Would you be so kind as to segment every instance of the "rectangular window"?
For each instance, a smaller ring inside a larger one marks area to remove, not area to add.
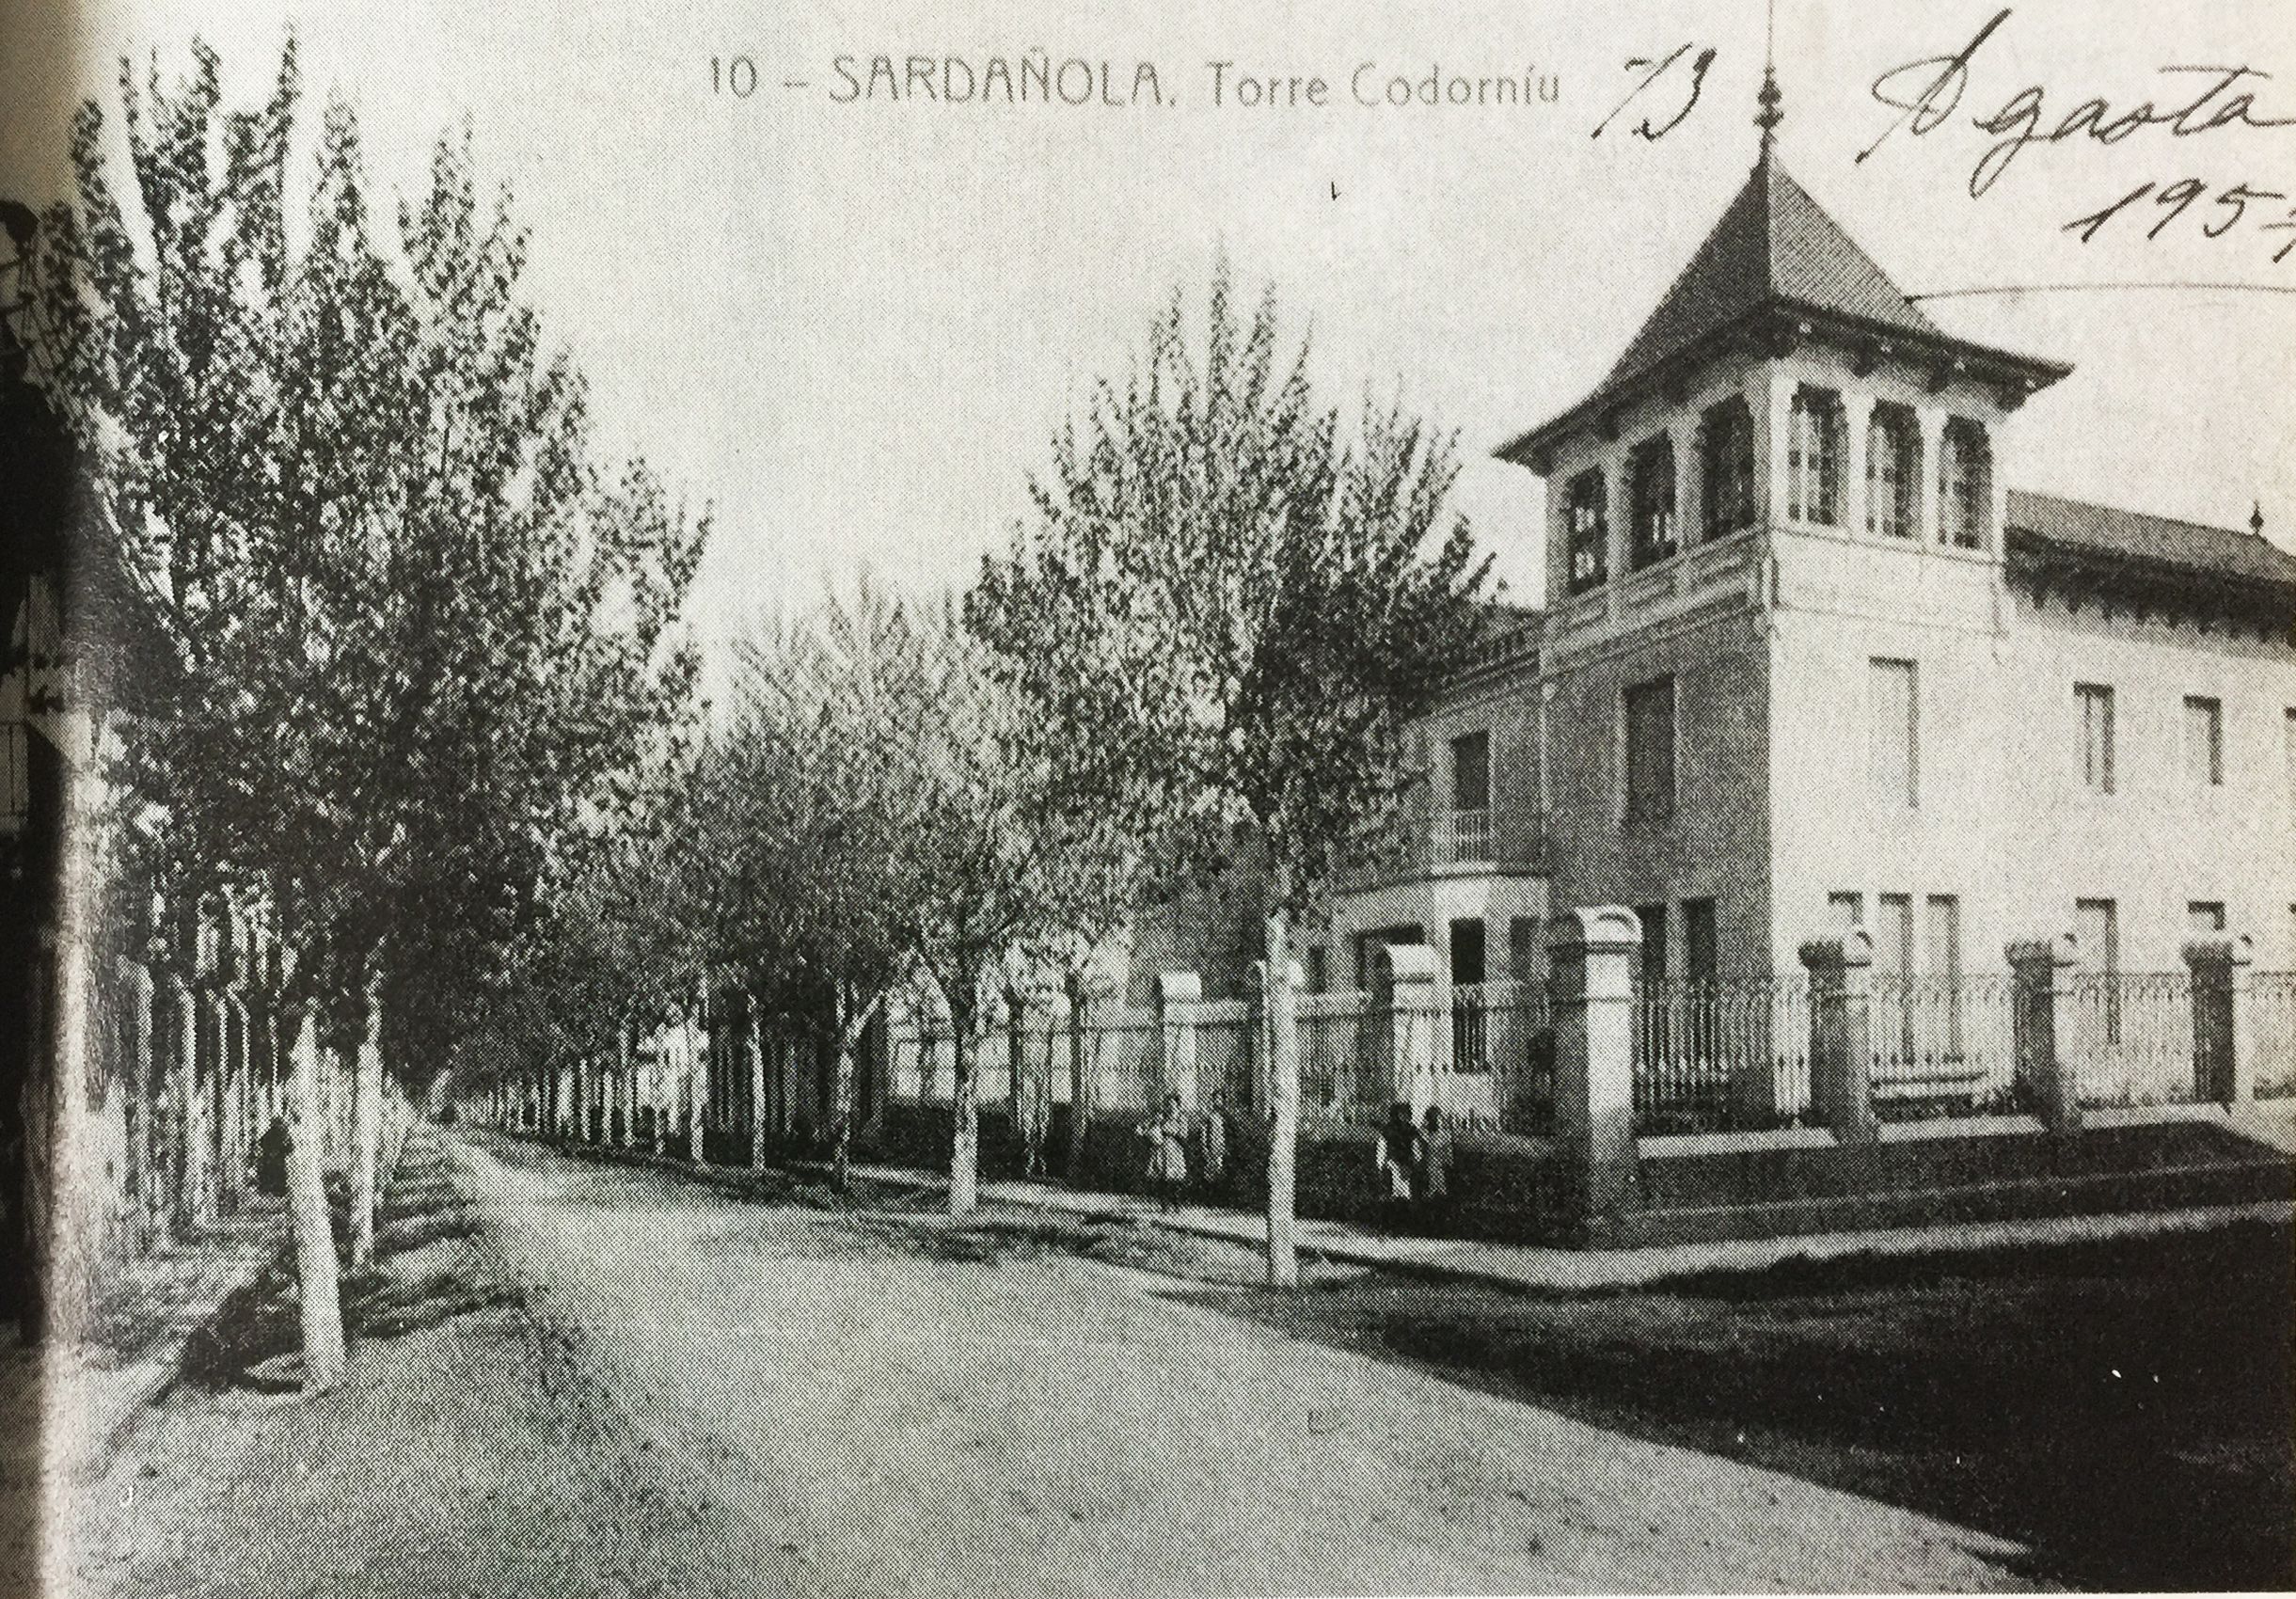
[[[1490,807],[1491,789],[1490,736],[1487,731],[1478,731],[1453,738],[1450,743],[1452,806],[1458,811],[1484,811]]]
[[[1719,974],[1717,902],[1714,898],[1686,899],[1682,906],[1684,928],[1685,977],[1693,982],[1714,982]]]
[[[1927,898],[1924,960],[1936,993],[1943,1037],[1937,1041],[1953,1060],[1959,1060],[1963,1054],[1960,930],[1957,897],[1933,894]]]
[[[1910,894],[1884,894],[1877,897],[1876,921],[1872,930],[1874,941],[1874,968],[1876,972],[1902,977],[1911,971],[1913,938],[1913,902]]]
[[[2081,720],[2080,744],[2081,771],[2084,786],[2094,792],[2109,794],[2114,791],[2114,693],[2110,686],[2081,684],[2074,687]]]
[[[1641,970],[1645,982],[1654,984],[1665,981],[1670,976],[1670,956],[1668,933],[1668,907],[1661,903],[1638,907],[1637,911],[1642,933]]]
[[[1861,892],[1836,892],[1829,894],[1829,924],[1834,936],[1844,937],[1864,925],[1864,897]]]
[[[1869,768],[1874,794],[1885,802],[1911,806],[1918,805],[1919,782],[1917,675],[1915,662],[1876,657],[1869,662]]]
[[[2088,991],[2096,997],[2088,1002],[2099,1011],[2106,1044],[2119,1044],[2121,1037],[2120,957],[2118,944],[2116,902],[2108,898],[2076,900],[2073,930],[2082,971],[2089,975]]]
[[[1804,387],[1797,388],[1792,400],[1789,420],[1789,511],[1793,519],[1833,527],[1840,522],[1844,417],[1841,396],[1830,390]]]
[[[1449,928],[1449,938],[1450,981],[1455,986],[1480,985],[1487,980],[1485,924],[1480,919],[1461,919],[1450,922]]]
[[[1630,566],[1638,570],[1672,556],[1679,550],[1675,458],[1671,436],[1661,435],[1638,447],[1628,460],[1631,512]]]
[[[1991,526],[1992,466],[1988,435],[1982,424],[1960,417],[1948,420],[1942,433],[1940,466],[1940,536],[1942,543],[1963,548],[1984,548]]]
[[[1751,527],[1755,518],[1754,470],[1754,433],[1750,407],[1743,396],[1734,396],[1705,412],[1701,427],[1702,534],[1709,543]]]
[[[2220,786],[2224,781],[2222,704],[2217,698],[2188,695],[2184,701],[2184,754],[2188,780],[2198,786]]]
[[[2227,924],[2225,905],[2221,902],[2190,901],[2187,907],[2187,927],[2189,932],[2199,935],[2220,934],[2225,931]]]
[[[1870,418],[1867,443],[1867,530],[1885,536],[1910,540],[1918,534],[1921,436],[1914,414],[1905,406],[1887,404],[1876,404]]]
[[[1329,951],[1326,946],[1317,945],[1306,949],[1304,974],[1306,992],[1319,993],[1327,991],[1329,983]]]
[[[1628,688],[1624,698],[1626,800],[1625,815],[1629,823],[1654,825],[1671,821],[1675,807],[1675,680],[1666,677]]]
[[[1452,1049],[1451,1065],[1455,1071],[1484,1071],[1490,1069],[1486,1002],[1480,987],[1487,978],[1485,926],[1481,919],[1460,919],[1449,923],[1450,980],[1453,987],[1451,1012]]]
[[[1510,919],[1508,952],[1510,978],[1527,984],[1536,980],[1541,971],[1541,920],[1536,917],[1518,916]]]
[[[1607,577],[1607,485],[1602,470],[1592,467],[1575,476],[1568,486],[1565,502],[1567,584],[1570,594],[1581,594],[1602,586]]]
[[[1875,1047],[1898,1062],[1910,1062],[1915,1056],[1914,1032],[1919,1002],[1911,985],[1914,930],[1913,898],[1908,894],[1884,894],[1877,896],[1873,935],[1874,1007],[1870,1036]]]

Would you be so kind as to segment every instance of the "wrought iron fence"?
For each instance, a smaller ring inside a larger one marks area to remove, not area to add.
[[[1301,1079],[1301,1111],[1304,1117],[1375,1123],[1384,1117],[1389,1099],[1386,1084],[1370,1068],[1370,996],[1360,989],[1299,995],[1296,1004],[1296,1030]]]
[[[1788,1125],[1810,1110],[1810,990],[1806,977],[1798,976],[1664,982],[1639,985],[1633,1003],[1635,1055],[1634,1102],[1638,1131],[1647,1133],[1750,1130]]]
[[[1935,1108],[1977,1110],[2007,1109],[2017,1100],[2019,1013],[2017,978],[2010,974],[1876,974],[1871,986],[1868,1041],[1872,1095],[1878,1115],[1913,1114]]]
[[[2296,971],[2256,972],[2251,975],[2251,1047],[2254,1052],[2253,1091],[2257,1099],[2277,1099],[2296,1096]]]
[[[1517,981],[1499,981],[1461,986],[1452,989],[1447,1053],[1440,1056],[1428,1097],[1456,1125],[1541,1135],[1552,1132],[1554,1106],[1554,1052],[1546,997],[1542,988]]]
[[[2190,971],[2080,974],[2071,982],[2071,1038],[2058,1040],[2059,1053],[2076,1062],[2079,1097],[2085,1107],[2108,1107],[2194,1102],[2206,1097],[2207,1046],[2196,1046],[2195,990]]]
[[[1247,1106],[1254,1102],[1259,1075],[1262,1069],[1262,1053],[1248,1002],[1242,1000],[1209,1001],[1197,1006],[1196,1017],[1197,1089],[1200,1103],[1209,1106],[1218,1100],[1231,1106]]]

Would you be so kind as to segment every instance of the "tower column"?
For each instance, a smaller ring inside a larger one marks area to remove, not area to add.
[[[1924,549],[1936,549],[1941,541],[1942,515],[1940,491],[1945,415],[1939,407],[1924,404],[1917,407],[1916,415],[1921,439],[1916,499],[1919,509],[1919,538]]]
[[[1872,394],[1845,389],[1843,393],[1845,439],[1843,493],[1841,497],[1844,530],[1863,535],[1869,529],[1868,449],[1870,424],[1875,403]]]

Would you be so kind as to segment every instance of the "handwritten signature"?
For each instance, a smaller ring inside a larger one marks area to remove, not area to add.
[[[1972,126],[1996,139],[1976,162],[1969,184],[1971,198],[1983,197],[2028,150],[2086,139],[2111,147],[2152,128],[2177,137],[2191,137],[2230,128],[2273,129],[2296,126],[2296,116],[2270,116],[2258,108],[2256,87],[2272,75],[2253,66],[2177,64],[2160,67],[2161,73],[2178,75],[2196,91],[2169,102],[2149,99],[2119,111],[2103,96],[2091,96],[2061,115],[2052,115],[2048,88],[2038,84],[2021,87],[1991,114],[1973,117]],[[1862,163],[1903,129],[1910,137],[1930,134],[1954,119],[1970,86],[1971,61],[2013,14],[2003,7],[1957,53],[1912,61],[1883,73],[1871,87],[1875,99],[1901,114],[1855,159]]]

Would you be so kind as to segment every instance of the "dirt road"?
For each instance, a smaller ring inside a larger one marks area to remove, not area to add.
[[[813,1210],[752,1206],[655,1171],[580,1164],[525,1147],[464,1145],[459,1153],[498,1247],[622,1408],[655,1461],[711,1508],[747,1556],[758,1591],[828,1594],[1293,1592],[1989,1589],[2014,1585],[2007,1548],[1962,1529],[1749,1466],[1614,1434],[1373,1356],[1292,1338],[1228,1314],[1196,1285],[1055,1255],[971,1260]]]

